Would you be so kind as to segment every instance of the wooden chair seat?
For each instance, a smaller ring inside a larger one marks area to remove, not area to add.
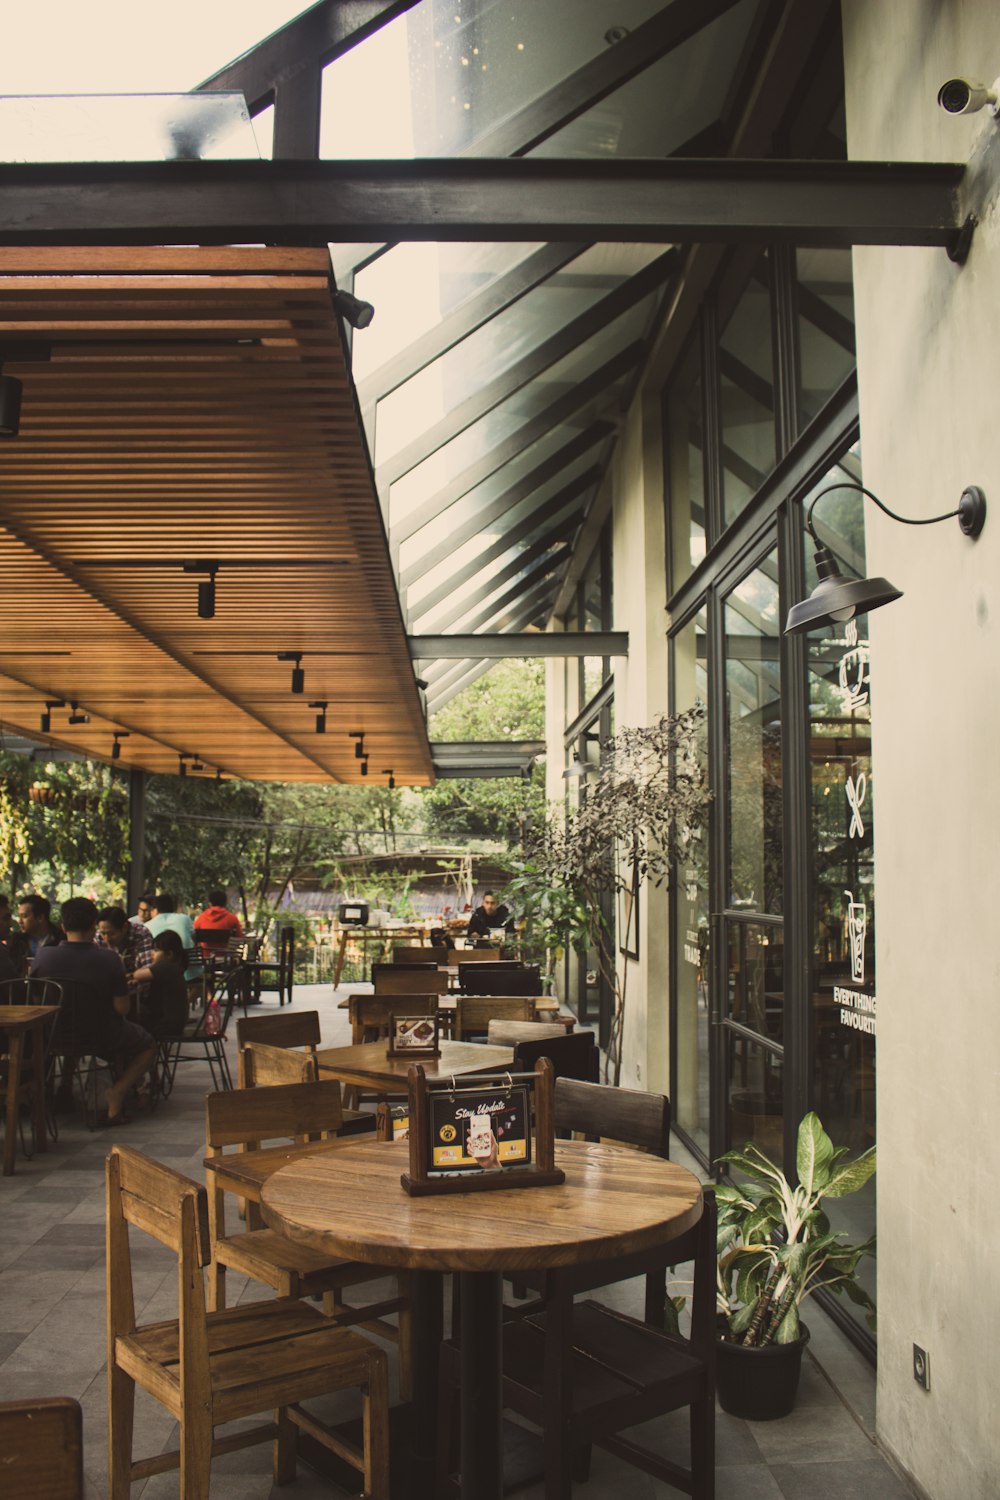
[[[296,1430],[300,1428],[361,1471],[365,1497],[388,1500],[388,1410],[386,1354],[353,1331],[336,1326],[313,1306],[291,1298],[206,1313],[202,1270],[210,1256],[206,1193],[196,1183],[132,1150],[115,1145],[106,1166],[108,1238],[107,1270],[110,1500],[129,1500],[132,1482],[178,1467],[183,1500],[208,1500],[212,1457],[265,1441],[274,1441],[273,1477],[279,1485],[294,1478]],[[144,1231],[178,1256],[178,1319],[138,1327],[135,1322],[129,1225]],[[136,1461],[132,1456],[135,1387],[138,1383],[180,1422],[180,1449]],[[300,1406],[301,1401],[356,1386],[362,1394],[363,1446],[346,1443]],[[275,1418],[215,1441],[215,1426],[272,1410]]]

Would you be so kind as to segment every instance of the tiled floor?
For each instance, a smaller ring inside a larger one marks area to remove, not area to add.
[[[112,1137],[108,1131],[90,1134],[76,1118],[61,1123],[60,1142],[30,1162],[18,1154],[16,1176],[0,1180],[0,1400],[60,1394],[79,1398],[84,1409],[87,1498],[106,1495],[103,1161]],[[907,1500],[910,1491],[886,1464],[869,1436],[874,1424],[873,1373],[820,1312],[814,1311],[797,1408],[790,1418],[752,1425],[720,1413],[717,1440],[717,1500]],[[208,1084],[208,1068],[190,1064],[171,1097],[152,1117],[140,1116],[114,1136],[202,1180],[204,1093]],[[134,1254],[138,1321],[176,1315],[176,1278],[171,1257],[147,1239]],[[212,1500],[264,1500],[272,1495],[269,1448],[257,1447],[217,1460],[213,1470]],[[595,1449],[591,1480],[578,1491],[591,1500],[656,1500],[678,1493]],[[158,1405],[138,1394],[135,1453],[150,1454],[172,1446],[173,1424]],[[333,1007],[329,985],[297,989],[296,1009],[319,1008],[328,1046],[349,1041],[346,1013]],[[685,1418],[676,1416],[648,1426],[645,1436],[684,1452]],[[311,1497],[338,1493],[301,1466],[296,1485],[272,1493]],[[177,1474],[166,1474],[132,1490],[150,1500],[177,1494]],[[230,1300],[266,1293],[230,1277]],[[542,1500],[541,1484],[520,1492],[529,1500]]]

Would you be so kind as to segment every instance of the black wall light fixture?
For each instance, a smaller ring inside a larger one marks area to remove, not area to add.
[[[907,518],[894,513],[871,491],[862,485],[844,483],[829,486],[820,491],[811,502],[806,517],[806,525],[815,547],[815,565],[819,580],[808,598],[792,606],[788,612],[784,629],[785,634],[803,633],[821,626],[844,621],[862,615],[902,597],[902,592],[883,577],[856,580],[846,578],[841,574],[831,550],[822,543],[814,530],[812,518],[816,505],[825,495],[837,490],[851,490],[861,493],[892,519],[905,525],[929,525],[957,517],[963,533],[972,538],[978,537],[985,523],[986,501],[983,491],[977,486],[969,486],[963,492],[956,510],[931,518]]]
[[[219,561],[194,561],[182,563],[184,573],[204,574],[208,576],[198,583],[197,600],[197,614],[199,619],[211,619],[215,617],[216,595],[215,579],[219,568]]]
[[[360,330],[368,327],[374,319],[375,309],[372,304],[361,299],[346,291],[341,290],[334,293],[334,304],[338,311],[353,328]]]
[[[118,760],[121,755],[121,746],[120,741],[131,736],[129,732],[118,731],[120,732],[114,732],[111,753],[112,760]]]
[[[304,692],[304,670],[301,666],[303,652],[284,652],[276,654],[279,662],[290,662],[294,663],[292,672],[290,689],[293,694],[300,695]]]
[[[46,700],[44,710],[40,718],[40,731],[48,734],[51,730],[51,710],[65,707],[65,700]]]
[[[71,712],[68,719],[69,725],[84,725],[90,723],[90,715],[80,712],[77,702],[70,702]]]
[[[309,708],[318,710],[315,721],[315,732],[318,734],[325,734],[327,727],[327,716],[328,700],[317,700],[309,703]]]

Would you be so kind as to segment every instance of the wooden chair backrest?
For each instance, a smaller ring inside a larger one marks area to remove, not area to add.
[[[671,1113],[670,1099],[664,1095],[560,1077],[556,1079],[554,1095],[554,1119],[556,1129],[582,1133],[587,1140],[597,1141],[604,1138],[634,1146],[664,1158],[669,1157]]]
[[[534,1006],[532,997],[514,996],[460,996],[456,999],[454,1035],[457,1040],[463,1040],[467,1035],[475,1033],[488,1033],[489,1022],[493,1020],[533,1022]]]
[[[432,1015],[436,1013],[440,998],[438,994],[390,994],[385,995],[363,996],[355,998],[356,1009],[355,1016],[357,1024],[367,1033],[374,1033],[378,1036],[388,1036],[390,1019],[393,1012],[401,1015],[414,1016]]]
[[[459,964],[459,988],[464,993],[472,995],[541,995],[542,989],[539,965],[524,965],[517,961],[505,961],[497,964]]]
[[[2,1493],[5,1500],[83,1500],[82,1410],[79,1401],[68,1397],[51,1397],[0,1403],[0,1449],[3,1480]]]
[[[275,1047],[289,1048],[298,1047],[317,1047],[321,1039],[319,1011],[301,1011],[245,1017],[237,1020],[237,1039],[240,1049],[251,1043],[263,1042]]]
[[[487,1039],[490,1045],[503,1045],[515,1047],[522,1041],[539,1041],[552,1037],[561,1037],[567,1035],[564,1025],[548,1022],[492,1019],[488,1024]]]
[[[407,994],[446,994],[448,986],[448,975],[434,968],[421,966],[410,968],[401,965],[373,965],[373,982],[376,995]]]
[[[600,1067],[600,1053],[595,1043],[594,1032],[587,1030],[543,1040],[533,1040],[516,1043],[513,1067],[515,1071],[532,1071],[539,1056],[548,1056],[553,1063],[557,1081],[563,1076],[597,1083]]]
[[[280,1085],[316,1082],[318,1078],[316,1058],[313,1052],[291,1050],[261,1042],[256,1042],[248,1045],[243,1051],[242,1087],[250,1089],[257,1087],[271,1087]]]
[[[262,1141],[286,1139],[304,1142],[339,1130],[342,1124],[341,1088],[338,1080],[325,1080],[318,1082],[288,1084],[212,1093],[206,1097],[206,1144],[209,1155],[220,1154],[226,1146],[252,1147]]]
[[[447,965],[456,965],[466,962],[495,962],[500,960],[500,949],[495,947],[481,948],[448,949],[446,961]]]
[[[397,945],[393,948],[391,958],[393,963],[425,963],[436,965],[438,961],[434,948],[426,946]]]

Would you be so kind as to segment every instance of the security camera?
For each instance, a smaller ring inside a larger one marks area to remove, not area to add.
[[[956,78],[947,80],[938,91],[937,102],[944,111],[952,115],[966,115],[975,113],[987,106],[994,117],[998,115],[998,89],[999,79],[990,89],[962,78]]]

